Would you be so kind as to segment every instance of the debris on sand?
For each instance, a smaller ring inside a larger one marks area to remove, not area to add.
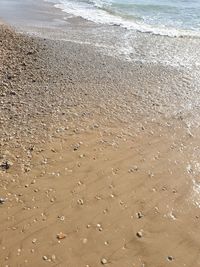
[[[104,265],[108,263],[108,261],[104,258],[101,259],[101,264]]]
[[[57,237],[58,240],[61,240],[66,238],[68,236],[62,232],[61,232],[59,233],[58,233],[56,237]]]
[[[3,170],[7,170],[12,166],[12,162],[8,161],[9,160],[5,160],[0,164],[0,168]]]
[[[138,238],[142,238],[143,236],[143,234],[142,229],[140,232],[139,230],[136,234],[136,235]]]
[[[4,204],[6,201],[6,199],[4,198],[0,198],[0,204]]]
[[[170,256],[168,256],[167,259],[169,261],[173,261],[174,259],[174,257]]]

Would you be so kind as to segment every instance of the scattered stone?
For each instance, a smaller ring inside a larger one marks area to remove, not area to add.
[[[2,198],[0,198],[0,204],[4,204],[6,201],[6,199]]]
[[[10,80],[14,77],[13,76],[11,73],[7,73],[7,79]]]
[[[105,265],[106,264],[109,262],[104,258],[101,259],[101,264]]]
[[[31,168],[28,166],[24,166],[24,172],[26,173],[31,171]]]
[[[175,259],[171,256],[168,256],[167,259],[169,261],[173,261]]]
[[[35,244],[37,240],[35,237],[32,241],[33,244]]]
[[[51,202],[53,203],[55,200],[54,198],[51,198],[50,201]]]
[[[12,162],[8,161],[9,160],[4,160],[0,165],[1,169],[6,170],[7,170],[13,165]]]
[[[48,257],[46,256],[41,257],[43,258],[43,260],[47,261],[48,259]]]
[[[74,146],[73,150],[76,151],[79,149],[80,145],[81,144],[78,144],[74,145]]]
[[[10,91],[10,95],[16,95],[16,92],[14,91]]]
[[[142,238],[143,236],[143,235],[142,231],[138,231],[136,234],[136,235],[138,238]]]
[[[154,174],[150,171],[149,170],[148,175],[150,178],[154,177]]]
[[[56,236],[58,240],[61,240],[66,238],[67,236],[67,235],[61,232],[58,234],[56,235],[58,236]]]
[[[78,199],[77,202],[79,205],[83,205],[84,203],[83,199]]]
[[[132,169],[135,171],[138,171],[138,166],[134,165]]]
[[[58,220],[59,218],[62,222],[63,221],[65,220],[65,216],[58,216]]]
[[[136,213],[137,218],[140,219],[144,216],[143,215],[141,212],[137,212],[139,213]]]

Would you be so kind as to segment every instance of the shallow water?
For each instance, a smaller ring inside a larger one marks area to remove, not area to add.
[[[176,36],[185,35],[196,36],[200,36],[200,1],[198,0],[189,1],[177,0],[176,1],[170,0],[163,0],[159,1],[153,0],[90,0],[50,0],[50,1],[58,4],[56,6],[69,13],[99,23],[116,24],[129,29],[133,29],[144,32],[150,32],[163,35]]]

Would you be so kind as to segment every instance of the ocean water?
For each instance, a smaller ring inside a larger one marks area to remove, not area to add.
[[[127,0],[50,0],[55,3],[57,7],[70,14],[98,23],[104,24],[117,25],[125,28],[143,32],[150,32],[156,34],[174,36],[200,36],[200,0]]]

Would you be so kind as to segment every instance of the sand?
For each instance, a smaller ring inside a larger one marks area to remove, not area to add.
[[[31,37],[17,33],[5,25],[0,25],[0,75],[1,79],[0,90],[1,147],[0,188],[0,256],[0,266],[37,266],[86,267],[109,266],[122,267],[135,266],[139,267],[200,266],[199,250],[200,240],[198,235],[200,214],[199,177],[199,128],[191,128],[191,121],[195,121],[197,110],[189,112],[179,112],[180,108],[191,96],[185,97],[191,80],[186,74],[171,67],[152,66],[124,62],[101,54],[84,45]],[[168,84],[177,82],[176,91]],[[159,90],[160,80],[166,91]]]

